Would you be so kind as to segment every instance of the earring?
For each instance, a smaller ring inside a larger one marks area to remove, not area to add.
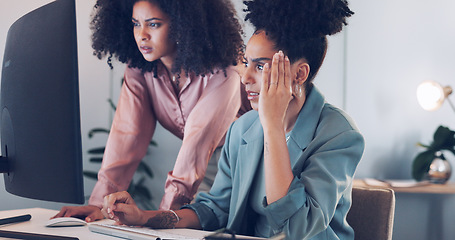
[[[294,87],[294,95],[300,98],[300,96],[301,98],[303,93],[303,89],[302,85],[298,84],[295,84]]]

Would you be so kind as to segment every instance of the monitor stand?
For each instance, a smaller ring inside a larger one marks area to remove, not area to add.
[[[0,173],[6,173],[6,175],[9,171],[9,166],[7,157],[0,156]]]

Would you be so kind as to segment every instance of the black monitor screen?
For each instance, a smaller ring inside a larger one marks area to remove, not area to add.
[[[9,29],[6,42],[1,79],[1,145],[2,157],[0,163],[4,177],[5,187],[8,192],[23,197],[49,201],[69,203],[84,203],[79,98],[75,0],[56,0],[21,17]]]

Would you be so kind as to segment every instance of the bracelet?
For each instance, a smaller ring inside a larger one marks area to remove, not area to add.
[[[180,220],[180,219],[176,212],[172,210],[168,210],[173,213],[177,219],[177,224]]]

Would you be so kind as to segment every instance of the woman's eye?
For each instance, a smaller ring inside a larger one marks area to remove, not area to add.
[[[248,62],[244,61],[242,61],[242,64],[246,67],[248,67]]]
[[[156,28],[161,26],[161,24],[159,23],[149,23],[149,26],[153,28]]]
[[[132,22],[133,27],[135,27],[139,26],[139,23],[137,22]]]
[[[257,67],[258,70],[262,71],[264,67],[264,65],[260,64],[258,64]]]

